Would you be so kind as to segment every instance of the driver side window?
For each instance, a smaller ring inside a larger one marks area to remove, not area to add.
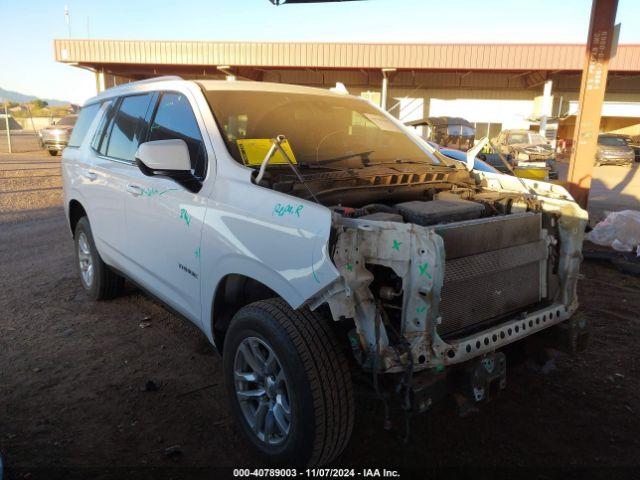
[[[186,142],[188,148],[193,172],[195,176],[201,179],[205,177],[207,166],[207,158],[205,145],[192,108],[188,99],[184,94],[176,92],[163,92],[160,98],[149,131],[148,141],[174,139],[180,139]]]

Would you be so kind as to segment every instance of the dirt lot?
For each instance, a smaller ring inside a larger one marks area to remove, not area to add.
[[[77,277],[71,242],[61,208],[57,159],[31,154],[11,157],[0,155],[0,255],[0,451],[11,478],[103,478],[97,472],[107,471],[111,477],[143,478],[189,478],[196,475],[211,476],[214,466],[243,467],[256,465],[235,427],[224,398],[219,357],[197,328],[170,314],[139,291],[129,288],[124,296],[107,303],[88,302]],[[469,418],[459,418],[452,409],[414,418],[411,442],[407,446],[397,439],[401,424],[398,420],[395,432],[383,432],[380,406],[360,397],[353,439],[336,466],[427,467],[472,467],[477,474],[487,468],[534,467],[546,478],[559,474],[558,468],[589,467],[577,476],[584,477],[595,472],[607,477],[632,476],[640,469],[640,359],[636,342],[640,336],[640,278],[623,275],[607,265],[586,262],[579,288],[582,308],[593,325],[593,340],[588,352],[578,357],[560,355],[556,360],[557,369],[545,374],[524,365],[509,370],[507,389],[497,400]],[[596,471],[591,467],[628,467]],[[151,380],[159,389],[146,388]]]

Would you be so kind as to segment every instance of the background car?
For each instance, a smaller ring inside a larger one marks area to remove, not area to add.
[[[522,129],[513,129],[509,130],[503,130],[496,138],[491,141],[491,144],[496,151],[508,157],[508,159],[513,167],[530,168],[535,169],[548,168],[548,179],[558,179],[558,174],[556,168],[556,164],[555,155],[552,147],[543,136],[536,132]]]
[[[77,119],[77,115],[73,114],[74,115],[68,115],[51,125],[40,130],[39,135],[43,148],[47,149],[50,155],[54,156],[62,152],[62,151],[67,145],[72,131]]]
[[[640,137],[633,137],[629,135],[619,134],[610,134],[608,135],[621,138],[633,149],[634,153],[635,161],[640,163]]]
[[[466,151],[473,147],[475,138],[475,126],[463,118],[442,116],[444,117],[433,117],[407,122],[405,124],[411,127],[429,127],[428,140],[446,148],[451,148],[463,151]]]
[[[619,165],[631,167],[635,158],[634,150],[627,142],[623,136],[614,134],[600,134],[598,137],[598,142],[595,160],[595,166],[606,165]]]

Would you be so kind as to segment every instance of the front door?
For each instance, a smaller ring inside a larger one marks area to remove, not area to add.
[[[126,204],[126,217],[128,245],[128,252],[135,265],[135,278],[182,314],[196,322],[201,318],[200,287],[200,242],[206,202],[198,193],[191,192],[172,180],[146,176],[138,170],[129,183]],[[151,120],[147,140],[182,139],[187,143],[192,165],[192,172],[199,178],[204,178],[207,166],[207,156],[200,128],[187,94],[176,92],[165,92],[160,95]]]

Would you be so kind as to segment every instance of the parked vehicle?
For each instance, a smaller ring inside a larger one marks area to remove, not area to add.
[[[40,141],[43,147],[53,156],[58,155],[67,145],[78,116],[74,114],[70,115],[67,115],[51,125],[40,130],[39,133]]]
[[[414,121],[406,122],[406,125],[411,127],[428,126],[430,131],[427,139],[445,148],[451,148],[463,151],[467,151],[474,145],[475,133],[475,126],[461,117],[431,117],[424,119]]]
[[[613,134],[600,134],[598,137],[598,142],[595,161],[595,166],[606,165],[618,165],[632,167],[635,157],[633,148],[629,145],[625,139],[620,136]]]
[[[605,139],[605,143],[616,143],[621,145],[619,141],[614,140],[612,141],[608,138],[620,138],[632,149],[634,154],[634,158],[636,162],[640,161],[640,138],[636,137],[635,139],[629,135],[617,134],[606,134],[607,139]],[[614,156],[618,153],[613,151],[613,149],[609,149],[610,145],[602,145],[602,150],[609,150],[612,156],[616,157]],[[600,135],[599,137],[599,144],[598,149],[601,150],[600,141]]]
[[[557,179],[558,177],[556,166],[555,154],[552,147],[543,136],[536,132],[519,129],[510,129],[508,130],[503,130],[491,143],[495,150],[505,156],[514,168],[514,169],[529,170],[529,173],[523,171],[521,176],[525,178],[542,179],[546,178],[551,179]],[[549,172],[545,175],[543,171],[545,168]]]
[[[127,84],[105,91],[85,104],[63,155],[64,206],[74,240],[82,287],[93,300],[113,298],[127,277],[194,323],[221,352],[223,374],[231,407],[249,444],[271,463],[318,466],[334,460],[350,439],[354,417],[352,372],[364,371],[372,389],[410,412],[426,412],[448,392],[474,406],[506,386],[505,346],[545,331],[544,341],[576,351],[584,346],[588,324],[577,313],[576,287],[587,215],[562,187],[488,172],[470,172],[467,164],[446,157],[421,140],[390,115],[361,98],[305,87],[257,82],[186,81],[171,77]]]
[[[630,136],[626,136],[625,140],[634,151],[634,155],[635,159],[636,162],[640,162],[640,136],[636,136],[632,137]]]

